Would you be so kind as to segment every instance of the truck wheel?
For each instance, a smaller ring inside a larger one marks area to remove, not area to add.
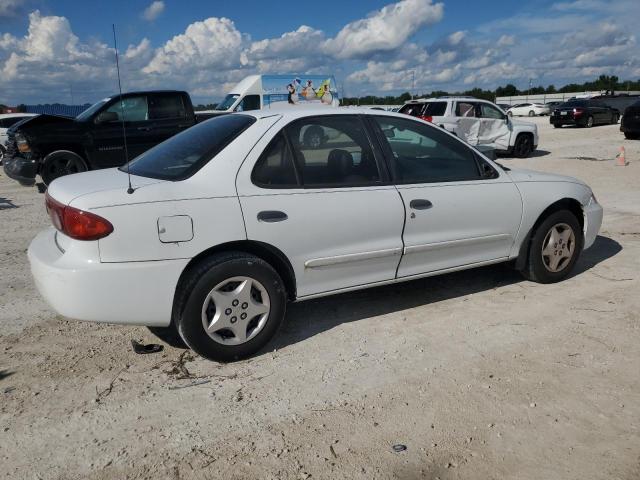
[[[323,145],[325,141],[324,132],[322,128],[315,126],[313,126],[308,128],[304,134],[303,139],[304,145],[309,148],[318,149]]]
[[[43,160],[40,171],[40,175],[44,184],[48,186],[54,179],[70,174],[84,172],[88,170],[87,165],[83,158],[73,152],[61,150],[50,153]]]
[[[240,252],[230,252],[212,256],[190,271],[175,293],[178,297],[174,312],[177,317],[178,332],[188,346],[198,354],[210,360],[227,362],[251,356],[265,346],[278,330],[284,318],[287,299],[285,286],[281,278],[271,265],[256,256]]]
[[[519,134],[516,140],[513,150],[514,155],[519,158],[524,158],[528,157],[533,150],[533,143],[532,136],[528,134]]]

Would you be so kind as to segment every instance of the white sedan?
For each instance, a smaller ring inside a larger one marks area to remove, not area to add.
[[[144,153],[128,164],[132,189],[128,189],[127,167],[82,173],[58,179],[50,185],[45,201],[54,227],[38,234],[28,252],[35,283],[56,312],[74,319],[148,326],[161,337],[180,339],[199,354],[211,360],[228,361],[252,355],[270,340],[283,320],[287,303],[511,260],[531,280],[545,283],[561,281],[571,273],[581,251],[594,243],[604,213],[588,186],[574,178],[501,167],[455,136],[427,122],[404,115],[366,109],[337,109],[332,111],[292,110],[280,112],[260,111],[220,116],[195,126]],[[327,140],[320,146],[306,145],[303,135],[308,128],[321,128]]]
[[[517,104],[513,106],[507,110],[507,115],[512,116],[533,116],[550,115],[550,109],[547,105],[534,103],[523,103],[521,104]]]

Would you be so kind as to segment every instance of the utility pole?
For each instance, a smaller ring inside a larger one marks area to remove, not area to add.
[[[415,70],[412,70],[412,84],[411,97],[412,101],[414,99],[415,83]]]

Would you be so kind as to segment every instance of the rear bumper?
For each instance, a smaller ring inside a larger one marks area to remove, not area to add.
[[[564,117],[560,116],[550,116],[550,124],[567,125],[582,125],[586,124],[586,119],[577,119],[568,116]]]
[[[55,229],[51,228],[37,235],[27,251],[35,284],[47,303],[59,314],[72,319],[108,323],[154,326],[166,326],[170,324],[174,294],[180,275],[188,263],[188,259],[160,261],[113,263],[99,263],[98,242],[73,241],[65,253],[57,244]]]
[[[585,228],[584,249],[586,249],[593,245],[601,227],[603,216],[603,210],[602,206],[592,199],[589,204],[584,208],[585,224]]]
[[[38,166],[38,161],[34,159],[28,159],[21,157],[16,156],[3,159],[3,168],[6,175],[10,178],[17,181],[24,186],[33,186],[35,183],[35,178],[37,174]]]

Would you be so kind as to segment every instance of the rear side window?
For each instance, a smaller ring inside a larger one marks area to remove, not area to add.
[[[298,172],[305,187],[311,188],[361,186],[378,184],[381,180],[379,168],[362,120],[358,116],[344,115],[304,118],[285,127],[285,132],[292,146]]]
[[[431,102],[424,104],[426,105],[422,115],[426,116],[444,116],[445,114],[447,103],[445,102]]]
[[[402,113],[408,115],[415,116],[417,117],[422,115],[423,107],[424,109],[424,104],[405,104],[399,111],[399,113]]]
[[[252,179],[253,183],[259,186],[267,188],[289,188],[298,186],[292,155],[282,131],[274,138],[265,150],[257,162],[252,173]]]
[[[131,174],[147,177],[169,180],[182,180],[192,175],[206,164],[239,135],[256,121],[254,117],[233,114],[216,117],[194,126],[174,136],[144,153],[133,160],[129,164]],[[126,172],[126,165],[119,169]]]
[[[475,104],[468,102],[456,102],[456,116],[461,117],[475,117]]]
[[[392,117],[376,117],[377,122],[384,133],[393,155],[392,159],[397,183],[409,184],[477,180],[481,178],[480,172],[473,151],[458,140],[438,129],[412,120]]]
[[[182,118],[186,117],[186,110],[184,104],[182,95],[176,94],[161,94],[152,96],[149,102],[150,114],[150,118],[155,119],[163,119]]]

